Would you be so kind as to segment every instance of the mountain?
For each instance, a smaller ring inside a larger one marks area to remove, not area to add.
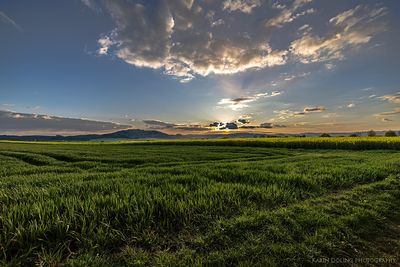
[[[293,134],[265,134],[261,133],[235,132],[227,134],[221,134],[217,133],[213,134],[194,134],[184,135],[178,134],[174,135],[170,135],[159,131],[151,130],[130,129],[104,134],[92,134],[86,135],[64,136],[59,135],[53,136],[32,135],[28,136],[4,135],[0,135],[0,140],[21,141],[65,141],[69,142],[74,141],[80,142],[85,141],[114,141],[123,140],[156,139],[172,140],[185,139],[210,139],[233,138],[255,138],[268,137],[291,136],[300,136]],[[332,136],[349,136],[351,133],[328,133]],[[314,136],[318,136],[322,133],[306,133],[303,135],[312,137]],[[368,132],[358,132],[357,134],[361,136],[366,136]],[[384,135],[385,131],[376,131],[377,135]]]
[[[173,135],[169,135],[158,131],[150,131],[135,129],[129,130],[124,130],[106,134],[91,134],[87,135],[65,136],[58,135],[54,136],[44,136],[38,135],[26,136],[4,135],[0,135],[0,140],[23,141],[85,141],[108,140],[135,139],[170,139],[174,137]]]

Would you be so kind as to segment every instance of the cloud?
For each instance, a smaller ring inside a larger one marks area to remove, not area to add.
[[[379,113],[380,114],[375,114],[375,116],[387,116],[396,115],[400,114],[400,108],[398,108],[392,111]]]
[[[231,123],[226,123],[225,125],[225,129],[228,129],[233,130],[238,129],[238,127],[236,123],[230,122]]]
[[[328,119],[341,117],[342,116],[336,113],[328,113],[321,116],[324,118],[327,118]]]
[[[82,3],[91,8],[94,9],[95,5],[93,1],[94,0],[81,0],[82,2]]]
[[[253,9],[258,7],[261,6],[261,0],[225,0],[223,3],[223,8],[224,10],[228,10],[230,12],[234,11],[238,11],[249,14],[251,13]]]
[[[110,48],[112,46],[115,44],[113,40],[108,36],[104,36],[98,40],[98,43],[100,47],[97,52],[98,52],[99,55],[107,55]]]
[[[259,127],[260,126],[248,125],[245,125],[241,126],[238,128],[243,129],[258,129]]]
[[[5,12],[0,11],[0,21],[3,21],[4,23],[12,25],[14,28],[21,32],[23,32],[23,28],[20,26],[12,19],[4,13]]]
[[[149,128],[156,129],[160,129],[173,128],[177,125],[176,124],[165,122],[157,120],[143,120],[143,121]]]
[[[398,92],[392,95],[386,95],[379,97],[379,99],[387,101],[398,104],[400,104],[400,92]]]
[[[259,124],[261,125],[246,125],[238,127],[241,129],[264,129],[281,128],[285,128],[288,126],[284,125],[276,124],[268,122],[264,123]]]
[[[17,133],[30,132],[55,133],[65,133],[72,132],[70,133],[85,132],[105,132],[126,129],[131,126],[126,125],[122,125],[110,122],[105,122],[88,120],[68,118],[45,115],[18,113],[6,111],[0,111],[0,132],[19,132]]]
[[[371,41],[372,37],[385,29],[384,23],[377,20],[387,13],[386,8],[375,8],[371,9],[363,4],[341,13],[329,20],[329,35],[324,37],[320,37],[309,32],[291,43],[290,51],[294,55],[303,63],[322,62],[345,59],[345,51],[351,48],[356,48]]]
[[[302,112],[306,113],[321,112],[327,111],[326,110],[326,108],[322,106],[318,106],[316,107],[308,107],[304,108],[304,111]]]
[[[290,118],[304,116],[311,113],[316,113],[325,112],[326,110],[326,108],[322,106],[316,106],[314,107],[306,107],[302,110],[304,111],[294,111],[286,109],[284,110],[275,110],[274,113],[277,114],[276,118],[280,120],[286,120]]]
[[[292,6],[288,8],[283,8],[280,14],[277,16],[267,21],[266,26],[269,27],[281,27],[285,24],[292,22],[298,18],[305,15],[315,13],[315,9],[311,8],[298,13],[296,13],[296,11],[305,5],[313,1],[314,0],[294,0]]]
[[[216,27],[222,25],[226,24],[224,23],[226,22],[222,19],[219,19],[211,23],[211,27]]]
[[[282,94],[283,93],[278,91],[274,91],[269,94],[270,93],[259,93],[252,96],[235,98],[227,98],[221,99],[218,103],[218,105],[223,105],[221,106],[226,107],[235,111],[240,110],[249,106],[248,104],[252,102],[254,102],[260,99],[261,98],[268,98],[278,96]]]
[[[316,9],[311,6],[313,0],[274,1],[267,5],[265,0],[229,0],[219,1],[211,0],[205,1],[183,0],[166,1],[120,0],[97,0],[95,6],[111,16],[115,24],[114,29],[107,33],[103,33],[98,40],[98,54],[103,56],[110,55],[138,68],[146,68],[158,70],[182,82],[189,82],[199,76],[222,75],[236,74],[249,71],[266,69],[298,61],[302,63],[323,62],[328,70],[332,70],[335,66],[332,61],[345,59],[346,52],[369,42],[378,33],[386,29],[380,18],[387,13],[387,9],[376,5],[373,9],[363,4],[341,13],[329,20],[326,36],[320,36],[313,32],[312,23],[304,24],[297,33],[300,37],[288,40],[288,45],[273,46],[274,34],[281,34],[280,28],[286,24],[294,21],[300,17],[315,13]],[[261,19],[255,9],[266,9],[266,18]],[[87,6],[93,6],[94,0],[82,0]],[[273,12],[279,13],[274,17],[270,17]],[[254,12],[251,16],[243,16]]]
[[[161,120],[143,120],[143,121],[149,129],[166,130],[171,130],[192,131],[209,131],[210,129],[199,124],[178,124],[160,121]]]
[[[261,123],[259,126],[259,128],[283,128],[287,127],[285,125],[281,125],[272,123]]]
[[[250,120],[242,118],[240,119],[237,120],[237,121],[242,124],[249,124],[250,122]]]
[[[195,125],[197,124],[190,125],[191,124],[187,125],[178,125],[173,128],[177,130],[188,131],[210,131],[210,128],[205,127],[201,125]]]
[[[287,110],[277,110],[273,111],[276,115],[277,113],[277,118],[281,120],[286,120],[290,118],[298,116],[302,116],[306,115],[306,112],[300,111],[294,111],[286,109]]]
[[[351,103],[347,105],[347,108],[354,108],[356,106],[355,103]]]
[[[224,20],[212,20],[213,15],[205,9],[205,3],[185,0],[148,2],[135,0],[129,1],[120,1],[102,0],[102,10],[110,14],[115,23],[115,29],[107,34],[103,34],[98,41],[100,47],[98,51],[100,55],[112,54],[129,64],[142,68],[160,69],[167,75],[173,76],[183,82],[187,82],[198,76],[207,76],[211,74],[234,74],[253,69],[262,69],[285,64],[288,51],[284,50],[274,50],[269,46],[266,33],[257,32],[253,30],[255,25],[249,24],[244,24],[246,34],[235,32],[221,31],[218,26],[230,27],[232,25],[226,25]],[[242,11],[246,12],[258,5],[259,1],[251,0],[241,1],[233,0],[225,2],[227,10],[237,7]],[[240,2],[244,5],[235,5]]]

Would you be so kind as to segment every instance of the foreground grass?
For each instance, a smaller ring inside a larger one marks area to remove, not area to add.
[[[400,254],[400,152],[395,150],[347,151],[228,146],[189,144],[109,144],[105,145],[0,143],[0,266],[187,266],[214,265],[295,266],[333,264],[335,259],[341,265],[377,266],[397,266]]]

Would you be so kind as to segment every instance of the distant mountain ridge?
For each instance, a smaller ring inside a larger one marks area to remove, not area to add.
[[[128,130],[124,130],[111,133],[103,134],[91,134],[85,135],[65,136],[59,135],[53,136],[33,135],[27,136],[5,135],[0,135],[0,140],[23,141],[93,141],[103,139],[169,139],[173,136],[157,131],[151,131],[136,129],[132,129]]]
[[[179,134],[173,135],[167,134],[160,131],[152,130],[130,129],[104,134],[93,134],[69,136],[55,135],[56,136],[34,135],[25,136],[9,135],[0,135],[0,140],[19,141],[40,141],[44,142],[49,141],[63,141],[70,142],[74,141],[78,142],[89,141],[101,141],[124,140],[134,140],[157,139],[169,140],[188,139],[207,139],[230,138],[257,138],[264,137],[301,136],[298,134],[283,134],[281,133],[271,134],[243,132],[224,133],[206,134],[193,134],[183,135]],[[352,133],[328,133],[332,136],[348,136]],[[322,133],[305,133],[305,136],[318,136]],[[356,132],[357,135],[362,136],[366,136],[368,132]],[[385,131],[376,131],[377,135],[384,135]]]

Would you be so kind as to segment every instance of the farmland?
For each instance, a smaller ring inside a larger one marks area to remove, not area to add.
[[[282,138],[202,141],[166,141],[106,143],[34,143],[0,142],[0,266],[10,266],[227,266],[293,266],[330,264],[334,258],[339,265],[386,266],[399,264],[400,234],[400,138]]]

